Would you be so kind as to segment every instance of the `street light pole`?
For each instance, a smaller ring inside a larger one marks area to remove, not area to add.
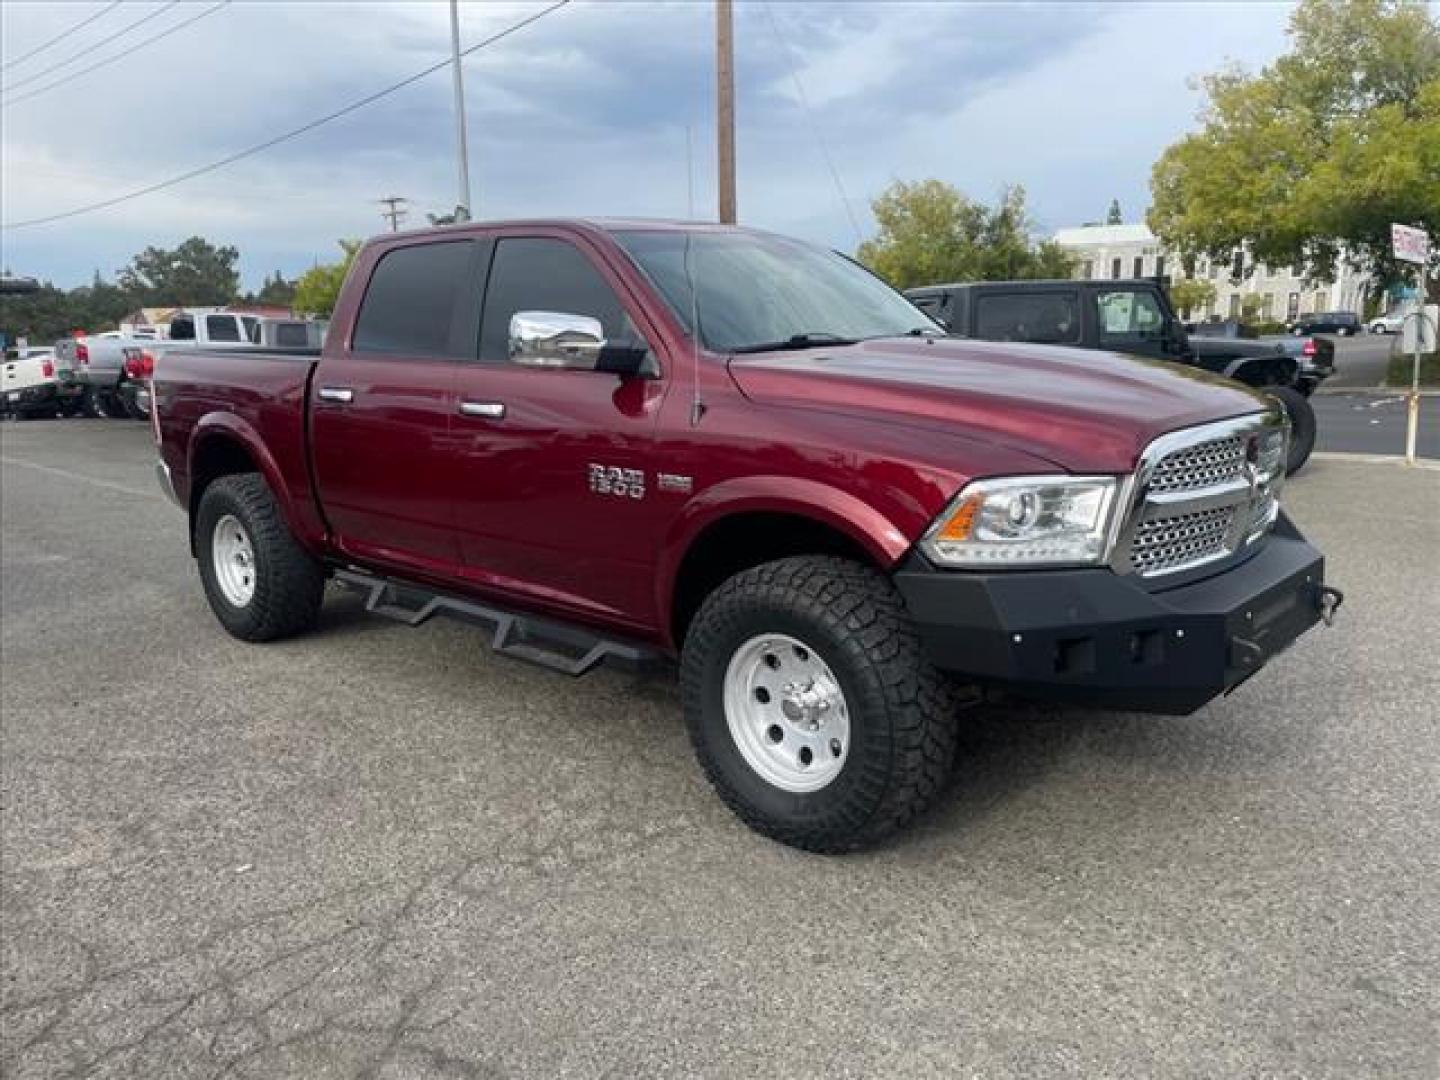
[[[733,224],[737,221],[736,193],[733,32],[732,0],[716,0],[717,98],[717,144],[719,217],[720,223]]]
[[[463,78],[460,51],[458,0],[450,0],[450,13],[452,48],[452,60],[457,144],[459,196],[455,216],[457,222],[471,220],[470,183]]]

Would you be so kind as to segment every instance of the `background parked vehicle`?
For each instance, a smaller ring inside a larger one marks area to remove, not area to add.
[[[47,348],[27,348],[7,355],[0,370],[0,415],[24,418],[35,417],[54,417],[71,412],[78,405],[79,390],[59,377],[54,350]]]
[[[1312,315],[1301,315],[1290,327],[1291,333],[1298,336],[1322,333],[1332,333],[1338,336],[1350,336],[1363,333],[1364,325],[1356,313],[1347,311],[1320,312]]]
[[[1306,398],[1317,382],[1333,371],[1333,349],[1330,369],[1312,364],[1302,379],[1301,362],[1278,343],[1229,338],[1190,337],[1177,317],[1162,279],[1068,280],[956,283],[913,288],[905,294],[922,310],[959,336],[1002,341],[1022,341],[1129,354],[1184,364],[1235,379],[1276,399],[1285,410],[1292,426],[1286,473],[1302,468],[1313,449],[1316,433],[1315,412]]]
[[[268,348],[302,348],[317,349],[322,347],[329,321],[316,319],[284,319],[272,317],[259,317],[249,331],[251,344]]]
[[[1371,320],[1369,324],[1369,332],[1379,335],[1401,333],[1406,315],[1403,311],[1398,311],[1379,316]]]
[[[85,415],[118,418],[148,415],[148,408],[140,409],[141,389],[126,369],[127,360],[131,361],[131,372],[137,371],[142,349],[154,359],[165,352],[199,348],[252,348],[250,337],[258,317],[209,309],[186,309],[178,312],[161,334],[135,336],[114,331],[62,339],[55,347],[61,374],[83,387],[81,410]]]
[[[1279,336],[1260,338],[1251,327],[1234,319],[1214,322],[1187,323],[1185,327],[1197,356],[1211,355],[1218,356],[1230,351],[1215,346],[1205,339],[1251,340],[1273,348],[1295,359],[1298,366],[1296,388],[1308,398],[1321,383],[1335,373],[1335,343],[1325,337],[1287,337]],[[1258,347],[1254,355],[1263,355],[1263,349]]]

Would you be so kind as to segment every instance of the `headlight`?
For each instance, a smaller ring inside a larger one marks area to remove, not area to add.
[[[920,541],[923,552],[937,564],[953,567],[984,568],[1100,564],[1105,558],[1110,522],[1116,500],[1117,480],[1113,477],[1032,476],[978,480],[966,486]]]

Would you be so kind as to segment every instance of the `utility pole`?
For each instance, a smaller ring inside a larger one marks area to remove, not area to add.
[[[452,60],[457,142],[459,198],[454,217],[457,223],[471,220],[471,201],[463,78],[460,51],[458,0],[450,0],[450,12],[452,47]]]
[[[392,232],[398,231],[400,222],[409,212],[402,208],[402,204],[411,201],[404,197],[390,196],[376,200],[383,206],[389,207],[381,212],[381,216],[389,221]]]
[[[734,224],[737,220],[736,195],[733,30],[732,0],[716,0],[717,96],[717,145],[719,208],[720,223]]]

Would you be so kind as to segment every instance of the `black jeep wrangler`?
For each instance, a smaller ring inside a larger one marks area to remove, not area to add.
[[[942,284],[906,290],[911,301],[957,336],[988,340],[1033,342],[1118,352],[1182,363],[1220,374],[1265,391],[1284,406],[1292,428],[1287,473],[1299,470],[1312,452],[1316,435],[1315,414],[1307,398],[1319,382],[1333,373],[1333,344],[1317,340],[1317,352],[1306,355],[1285,342],[1268,342],[1237,337],[1190,336],[1176,315],[1163,279],[1049,280]]]

